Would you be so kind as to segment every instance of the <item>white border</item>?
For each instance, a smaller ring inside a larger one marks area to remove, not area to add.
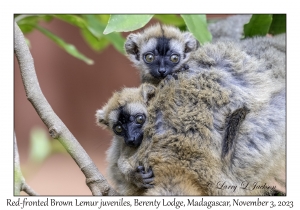
[[[293,201],[295,206],[300,206],[298,192],[300,188],[298,179],[299,169],[299,139],[297,135],[299,131],[299,110],[300,105],[299,94],[300,90],[299,73],[299,64],[295,61],[299,60],[299,56],[297,52],[299,51],[299,23],[300,17],[297,10],[298,5],[285,1],[259,1],[255,0],[249,1],[198,1],[194,0],[176,1],[159,1],[155,0],[149,1],[143,1],[138,0],[130,1],[108,1],[104,3],[101,1],[58,1],[54,0],[50,1],[40,1],[25,0],[21,1],[7,1],[1,4],[1,15],[0,19],[1,33],[0,43],[1,49],[1,63],[3,63],[0,73],[0,87],[1,105],[0,114],[1,118],[0,123],[1,136],[0,159],[1,172],[0,185],[0,205],[1,209],[14,209],[14,207],[6,207],[6,199],[18,199],[18,197],[13,197],[13,163],[13,86],[13,13],[120,13],[158,13],[191,13],[216,14],[220,13],[224,14],[245,13],[287,13],[287,87],[288,91],[287,96],[287,155],[288,162],[287,169],[287,197],[260,197],[261,200],[277,201],[281,200],[286,201]],[[98,200],[102,199],[113,200],[118,200],[118,197],[76,197],[64,196],[62,197],[50,197],[59,200]],[[256,197],[204,197],[208,200],[231,200],[235,199],[250,200],[256,200]],[[139,200],[154,200],[156,197],[140,197]],[[45,199],[48,197],[42,197],[34,198],[30,197],[30,200]],[[130,199],[133,202],[134,197],[126,197],[126,200]],[[87,209],[99,209],[95,207],[84,208]],[[176,199],[188,199],[185,197],[179,197]],[[25,208],[28,209],[41,209],[41,207],[34,208]],[[265,209],[265,207],[255,207],[258,209]],[[73,209],[74,207],[69,208],[63,207],[62,209]],[[231,209],[236,209],[241,207],[231,207]],[[133,209],[140,209],[140,207],[134,207]],[[165,197],[159,197],[156,199],[162,199]],[[154,207],[144,207],[150,209]],[[213,209],[218,209],[218,207],[213,207]],[[53,207],[47,207],[48,210]]]

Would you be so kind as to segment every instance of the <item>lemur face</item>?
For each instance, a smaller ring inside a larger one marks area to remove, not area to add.
[[[181,62],[185,57],[184,50],[176,40],[172,40],[164,37],[158,37],[160,38],[155,38],[147,43],[143,46],[142,50],[148,50],[143,52],[141,56],[143,60],[145,66],[148,70],[151,75],[156,78],[161,79],[165,78],[167,75],[171,74],[176,67],[180,66]],[[174,45],[178,45],[175,49]]]
[[[119,109],[115,110],[110,114],[111,122],[112,122],[110,126],[113,131],[118,137],[123,139],[126,145],[132,147],[137,147],[141,144],[143,137],[143,126],[146,121],[146,111],[144,107],[140,104],[129,103],[124,106],[120,107]]]
[[[122,91],[116,92],[104,107],[96,112],[97,125],[104,126],[114,132],[116,138],[124,142],[127,146],[136,148],[142,143],[143,137],[143,129],[147,121],[147,104],[154,95],[156,88],[152,85],[148,84],[144,84],[137,88],[124,88]]]
[[[168,75],[169,75],[182,68],[182,66],[189,58],[191,52],[196,51],[199,46],[198,42],[190,32],[182,32],[178,29],[174,27],[162,25],[156,25],[146,29],[142,33],[130,34],[127,38],[125,45],[125,47],[128,57],[141,72],[143,82],[157,83]]]

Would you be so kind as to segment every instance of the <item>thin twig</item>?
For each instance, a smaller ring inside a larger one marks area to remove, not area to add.
[[[23,191],[29,195],[31,196],[35,196],[38,195],[26,182],[24,183],[23,183],[22,187],[22,191]]]
[[[18,147],[17,145],[15,133],[14,134],[14,168],[15,172],[14,176],[15,178],[15,182],[14,195],[20,195],[20,192],[23,191],[27,193],[29,195],[38,195],[34,190],[30,188],[30,186],[26,183],[22,173],[21,170],[19,156]]]
[[[21,191],[23,182],[24,182],[24,178],[21,171],[19,157],[18,149],[16,141],[15,132],[14,135],[14,175],[15,179],[14,186],[14,195],[19,195]]]
[[[17,24],[15,22],[15,34],[14,45],[15,54],[19,63],[22,78],[27,98],[31,103],[42,120],[47,127],[52,138],[59,140],[83,172],[86,178],[86,183],[90,189],[93,195],[117,195],[117,192],[111,187],[95,165],[91,159],[73,135],[52,109],[49,103],[48,103],[41,90],[39,84],[35,71],[33,59],[25,41],[24,36]]]

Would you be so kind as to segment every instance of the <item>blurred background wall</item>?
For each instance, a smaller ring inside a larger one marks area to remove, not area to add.
[[[92,50],[85,42],[81,36],[79,29],[59,20],[55,19],[49,23],[44,23],[43,26],[62,38],[67,42],[75,45],[78,50],[88,57],[95,61],[94,65],[89,65],[73,57],[60,48],[48,38],[38,31],[34,31],[25,36],[30,40],[31,46],[30,50],[34,59],[35,67],[40,86],[45,96],[55,112],[70,130],[90,156],[104,176],[106,167],[105,156],[105,152],[109,146],[112,136],[109,132],[96,126],[95,121],[95,111],[103,106],[111,96],[114,91],[119,90],[124,87],[136,87],[140,84],[138,71],[134,68],[126,57],[118,52],[111,46],[99,53]],[[92,195],[85,183],[85,177],[71,157],[67,154],[57,153],[52,155],[37,167],[33,163],[29,161],[29,144],[30,134],[33,128],[39,128],[43,129],[48,133],[47,129],[26,97],[20,74],[19,67],[15,57],[14,70],[14,125],[20,156],[21,165],[26,181],[35,191],[41,195]],[[208,19],[215,18],[223,18],[229,15],[208,15]]]

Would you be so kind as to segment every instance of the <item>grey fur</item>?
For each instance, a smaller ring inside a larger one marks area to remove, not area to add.
[[[174,67],[172,67],[172,71],[168,72],[168,75],[185,70],[190,67],[186,64],[190,57],[200,47],[199,43],[193,35],[189,32],[181,32],[178,28],[170,26],[157,24],[147,28],[141,32],[128,35],[125,45],[125,50],[129,59],[140,72],[141,80],[142,83],[150,83],[156,85],[165,77],[161,78],[151,73],[153,70],[144,62],[143,57],[145,53],[154,49],[158,44],[157,39],[164,37],[170,40],[170,48],[180,54],[180,62]],[[212,34],[213,38],[213,41],[220,40],[233,40],[237,41],[241,39],[243,35],[243,25],[249,21],[252,15],[235,15],[208,25],[208,28]]]
[[[178,73],[175,79],[170,77],[162,81],[155,81],[158,89],[147,110],[149,116],[145,130],[143,142],[137,150],[124,158],[128,164],[119,164],[130,170],[134,169],[142,163],[146,168],[152,167],[155,175],[154,188],[143,192],[122,178],[119,182],[122,194],[127,195],[137,194],[142,195],[264,195],[272,192],[272,189],[265,189],[247,190],[241,188],[249,182],[252,187],[255,182],[269,186],[281,186],[284,192],[285,184],[285,123],[286,95],[285,82],[286,78],[285,53],[285,35],[279,35],[274,37],[254,38],[239,41],[242,34],[240,29],[231,33],[216,26],[209,26],[214,38],[214,43],[204,45],[195,52],[190,54],[190,58],[184,62],[190,67],[187,71]],[[234,144],[230,146],[230,155],[222,155],[222,148],[226,135],[226,119],[241,107],[247,107],[249,111],[235,130]],[[219,189],[220,183],[224,183],[228,186],[236,186],[235,190],[231,189]],[[131,59],[139,60],[139,55],[134,47],[130,53],[134,52]],[[250,18],[245,16],[237,25],[240,27]],[[137,41],[137,35],[133,34],[127,38],[132,41]],[[144,75],[148,75],[142,72],[142,81],[149,81]],[[139,69],[144,72],[143,67],[136,64]],[[233,22],[238,20],[232,17]],[[218,37],[218,33],[224,33]]]
[[[154,178],[152,177],[148,167],[143,171],[141,171],[141,166],[133,167],[133,165],[128,161],[130,157],[134,156],[139,148],[126,146],[123,136],[117,135],[113,133],[113,138],[110,146],[107,152],[107,164],[108,162],[107,174],[109,179],[113,184],[120,195],[139,195],[145,193],[146,189],[152,187],[152,185],[148,183]],[[146,116],[146,121],[148,115],[146,110],[147,104],[154,97],[155,87],[149,84],[144,84],[137,88],[125,88],[121,91],[115,92],[105,106],[104,106],[96,112],[96,123],[100,126],[109,130],[113,131],[114,125],[118,120],[121,106],[125,112],[130,115],[143,114]]]
[[[208,24],[208,28],[212,35],[213,39],[213,41],[220,40],[232,40],[239,41],[242,37],[243,39],[243,26],[250,21],[251,17],[251,15],[234,15],[226,18],[213,23]]]
[[[273,188],[280,187],[285,188],[285,143],[286,93],[285,80],[286,70],[284,49],[277,46],[284,47],[286,42],[276,43],[277,38],[264,37],[238,42],[219,42],[204,45],[197,51],[196,58],[189,62],[190,71],[179,73],[177,79],[171,79],[163,81],[158,85],[157,93],[148,109],[149,121],[145,130],[145,140],[136,154],[128,161],[143,160],[143,165],[151,165],[155,174],[155,187],[147,191],[146,195],[264,195],[272,192]],[[226,118],[236,110],[246,106],[250,110],[238,129],[232,154],[228,160],[222,160],[222,146],[225,134],[224,129],[218,129],[226,126]],[[242,188],[247,183],[253,187],[254,183],[271,187],[268,189],[259,189],[251,190]],[[236,190],[216,188],[220,182],[233,186],[237,186]]]

